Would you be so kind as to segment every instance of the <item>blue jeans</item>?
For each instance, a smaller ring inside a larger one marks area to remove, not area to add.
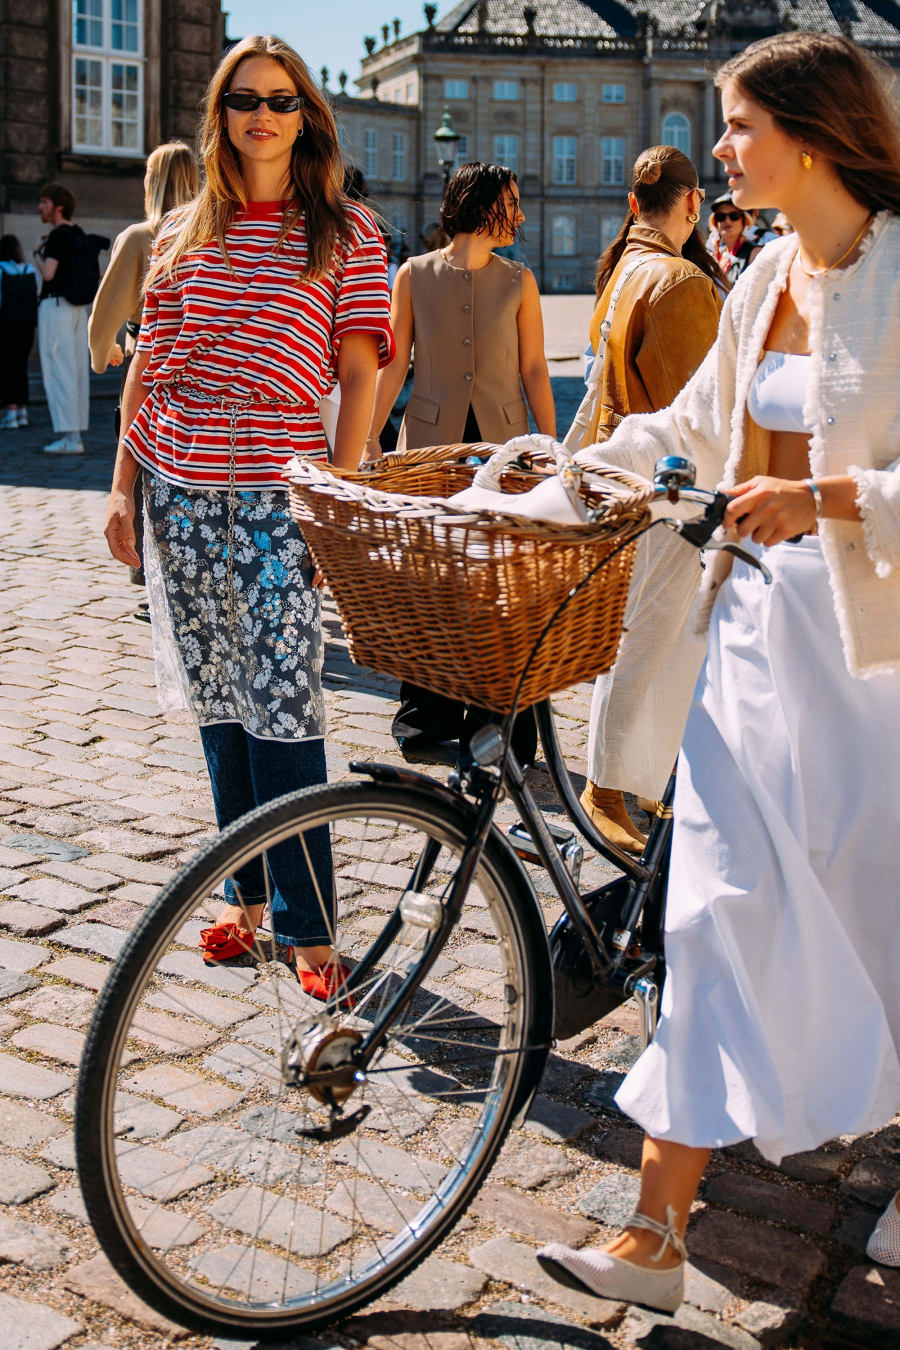
[[[324,740],[282,741],[252,736],[237,721],[201,726],[200,734],[210,776],[217,821],[220,829],[264,803],[295,790],[326,782]],[[295,836],[268,850],[267,859],[271,893],[271,920],[278,941],[297,946],[331,945],[334,935],[335,914],[333,870],[328,826],[321,826],[307,832],[304,839],[319,891],[311,878],[301,842]],[[224,884],[227,903],[264,904],[267,898],[262,859],[258,858],[242,867]]]

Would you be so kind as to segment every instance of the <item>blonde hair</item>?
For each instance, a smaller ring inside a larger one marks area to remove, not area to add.
[[[297,281],[318,280],[332,269],[336,245],[353,237],[348,201],[343,192],[344,167],[332,111],[301,57],[284,41],[270,34],[248,36],[228,51],[208,83],[198,141],[206,179],[196,199],[175,218],[160,253],[148,271],[146,286],[173,276],[183,255],[216,239],[230,271],[225,237],[237,211],[246,205],[247,198],[237,154],[228,138],[223,97],[241,61],[257,56],[273,59],[283,68],[304,100],[302,134],[296,139],[291,157],[288,196],[276,249],[304,215],[307,240],[307,264]]]
[[[175,208],[187,204],[197,195],[199,187],[199,173],[196,159],[191,147],[181,142],[170,142],[158,146],[147,158],[144,200],[145,215],[155,236],[164,215]]]

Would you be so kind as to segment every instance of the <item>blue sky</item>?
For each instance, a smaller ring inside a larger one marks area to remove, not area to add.
[[[337,91],[337,72],[344,68],[349,76],[348,93],[357,93],[352,81],[359,73],[359,61],[364,54],[363,39],[365,35],[376,36],[381,47],[381,25],[399,17],[402,23],[401,36],[425,27],[421,0],[223,0],[223,9],[229,14],[228,35],[243,37],[252,32],[271,31],[289,41],[300,53],[315,72],[327,65],[331,76],[330,86]],[[437,16],[442,16],[452,8],[456,0],[441,0]]]

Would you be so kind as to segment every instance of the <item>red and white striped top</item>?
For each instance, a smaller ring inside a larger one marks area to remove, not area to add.
[[[225,235],[231,273],[214,241],[182,258],[175,282],[158,282],[146,296],[137,349],[150,354],[143,380],[153,387],[126,434],[126,443],[140,464],[182,486],[220,489],[228,486],[232,405],[239,402],[236,420],[236,486],[242,490],[284,489],[283,467],[292,455],[324,453],[327,447],[318,408],[319,400],[335,386],[339,342],[347,332],[366,331],[380,335],[379,366],[387,365],[394,357],[385,248],[372,214],[357,202],[350,205],[353,241],[338,247],[333,272],[317,282],[296,282],[308,255],[303,218],[275,250],[283,213],[282,202],[250,203]]]

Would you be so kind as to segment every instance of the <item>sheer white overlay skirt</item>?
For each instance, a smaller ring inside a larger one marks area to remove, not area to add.
[[[672,862],[666,923],[667,976],[657,1037],[626,1078],[616,1100],[653,1137],[698,1147],[720,1147],[751,1137],[769,1160],[816,1147],[839,1134],[868,1132],[890,1121],[900,1104],[900,672],[855,680],[846,668],[825,564],[816,538],[763,551],[774,581],[767,587],[757,571],[737,561],[713,608],[707,659],[697,683],[678,766]]]

